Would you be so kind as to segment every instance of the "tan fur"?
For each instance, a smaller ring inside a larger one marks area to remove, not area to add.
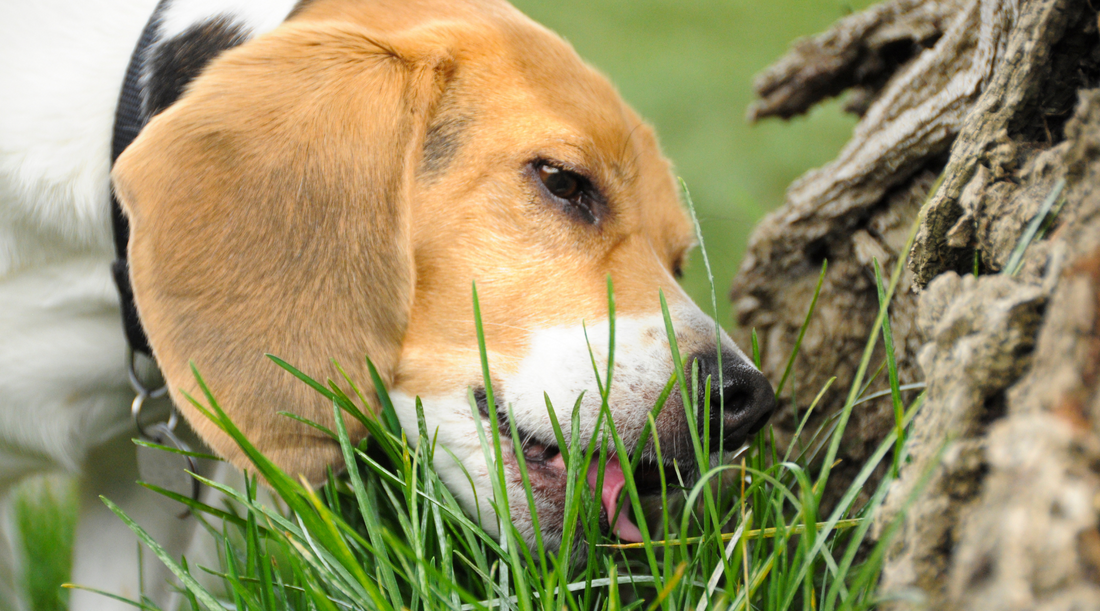
[[[318,379],[339,377],[329,358],[336,359],[362,387],[369,387],[363,355],[370,355],[387,385],[413,395],[474,384],[480,376],[471,302],[471,282],[476,280],[494,369],[509,371],[523,354],[532,328],[606,318],[606,276],[612,276],[619,313],[657,313],[659,288],[673,301],[684,299],[670,272],[691,244],[691,233],[666,161],[661,157],[652,131],[621,101],[609,82],[582,62],[565,42],[503,3],[314,1],[301,5],[287,24],[216,59],[175,105],[152,121],[116,164],[112,179],[131,222],[130,258],[137,306],[177,405],[214,449],[242,467],[245,459],[232,443],[192,409],[179,392],[197,393],[187,362],[193,360],[228,413],[257,446],[285,469],[317,481],[340,454],[330,439],[275,412],[288,411],[329,424],[333,406],[262,356],[273,352]],[[611,213],[596,227],[578,221],[547,202],[528,164],[538,158],[557,160],[592,176],[608,198]]]

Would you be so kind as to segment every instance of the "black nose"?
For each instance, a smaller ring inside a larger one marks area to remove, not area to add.
[[[707,375],[711,377],[709,426],[710,448],[712,452],[717,452],[720,445],[724,451],[735,451],[752,436],[763,428],[775,410],[776,404],[773,388],[765,376],[735,353],[723,350],[721,357],[721,392],[719,388],[719,366],[717,353],[713,351],[697,353],[689,360],[688,379],[690,380],[690,363],[697,360],[699,370],[697,395],[698,415],[697,419],[700,435],[704,434],[706,412],[704,402]]]

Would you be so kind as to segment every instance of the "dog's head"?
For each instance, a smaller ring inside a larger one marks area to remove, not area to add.
[[[502,426],[514,524],[532,541],[534,535],[515,457],[525,455],[544,538],[552,544],[561,536],[565,474],[547,409],[554,409],[571,448],[592,440],[601,406],[594,367],[606,372],[608,352],[607,276],[613,280],[617,317],[609,411],[627,448],[634,448],[658,396],[675,373],[658,294],[665,294],[680,353],[717,383],[720,351],[724,388],[712,392],[712,435],[732,451],[763,425],[775,407],[771,387],[737,347],[681,290],[674,279],[693,241],[693,231],[652,131],[566,43],[504,4],[315,1],[303,4],[283,27],[218,57],[175,104],[154,119],[118,161],[112,178],[131,223],[130,258],[136,300],[144,325],[179,407],[214,449],[240,465],[246,460],[233,443],[192,410],[179,393],[196,391],[187,363],[192,359],[237,425],[278,465],[318,482],[341,453],[332,439],[275,413],[286,410],[322,423],[332,421],[331,405],[263,357],[274,352],[316,378],[339,378],[329,359],[336,359],[358,381],[368,381],[363,355],[370,355],[395,402],[402,425],[414,437],[417,430],[415,397],[422,398],[428,431],[451,452],[437,452],[437,469],[456,496],[494,531],[490,481],[475,422],[496,413]],[[674,391],[655,422],[664,460],[690,473],[694,457],[683,400]],[[496,403],[486,400],[471,297],[471,282],[476,282]],[[615,461],[605,467],[604,506],[613,509],[622,469]],[[622,517],[612,529],[624,538],[636,538],[632,523]],[[568,432],[574,405],[579,406],[580,440]],[[649,463],[655,459],[652,440],[644,450]],[[512,448],[511,429],[525,441]]]

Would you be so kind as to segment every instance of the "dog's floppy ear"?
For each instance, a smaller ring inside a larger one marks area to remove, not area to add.
[[[130,221],[129,259],[136,304],[177,406],[215,450],[241,467],[246,460],[234,443],[191,407],[179,390],[201,397],[188,365],[192,360],[227,413],[256,446],[286,470],[320,482],[328,465],[339,462],[340,450],[328,437],[276,412],[288,411],[331,427],[333,404],[264,357],[273,352],[318,380],[341,379],[329,359],[337,360],[367,392],[371,386],[363,357],[370,356],[387,385],[392,382],[409,315],[415,279],[410,240],[410,194],[429,116],[444,91],[452,66],[445,54],[381,40],[357,26],[328,24],[323,27],[290,24],[217,58],[176,104],[154,119],[119,159],[112,174],[116,191]]]

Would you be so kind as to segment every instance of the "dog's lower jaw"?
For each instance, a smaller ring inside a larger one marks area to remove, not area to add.
[[[482,426],[487,446],[483,446],[478,435],[473,408],[467,400],[457,397],[421,397],[422,403],[431,414],[428,418],[428,437],[437,445],[433,457],[433,466],[442,481],[467,514],[477,521],[486,532],[497,539],[501,537],[500,523],[493,507],[493,490],[490,471],[493,467],[492,432],[486,422]],[[532,487],[543,545],[547,551],[556,552],[561,544],[565,504],[564,493],[566,485],[564,471],[534,465],[528,471],[528,479]],[[538,541],[520,470],[509,438],[502,438],[504,482],[509,503],[509,522],[531,550],[536,550]],[[398,390],[391,390],[390,395],[402,427],[413,445],[419,445],[418,425],[415,407],[416,398]]]
[[[500,523],[493,506],[494,491],[491,483],[493,460],[492,432],[487,422],[481,425],[486,444],[482,444],[474,417],[474,409],[465,397],[420,397],[426,413],[428,438],[437,445],[433,457],[433,466],[438,476],[467,514],[477,521],[486,532],[497,539],[501,537]],[[547,550],[556,551],[561,541],[561,523],[564,510],[563,494],[553,495],[553,489],[565,490],[564,474],[556,474],[553,470],[536,468],[528,472],[536,502],[543,542]],[[510,523],[532,550],[537,549],[537,539],[525,490],[510,439],[504,436],[501,440],[506,491],[509,502]],[[420,444],[415,398],[397,389],[389,392],[401,425],[413,446]],[[547,478],[561,477],[560,482],[551,483]]]
[[[468,400],[462,394],[452,396],[420,397],[424,409],[428,438],[435,446],[433,466],[436,473],[467,514],[479,522],[484,530],[494,537],[499,537],[499,526],[492,503],[493,493],[490,483],[491,432],[484,426],[488,450],[482,444],[479,438],[473,410]],[[400,423],[412,446],[420,447],[419,426],[416,404],[417,397],[399,390],[390,390],[389,394]],[[513,491],[509,490],[509,498],[514,498]]]
[[[433,459],[436,473],[465,510],[493,537],[501,538],[500,523],[494,509],[490,470],[493,466],[492,432],[486,418],[481,424],[489,450],[485,449],[475,431],[474,409],[468,401],[455,398],[430,398],[422,398],[422,404],[432,413],[428,425],[428,438],[438,444]],[[501,435],[501,442],[504,476],[509,508],[508,522],[531,551],[537,550],[540,541],[547,552],[557,554],[565,536],[567,472],[561,453],[545,461],[526,461],[526,472],[535,506],[530,508],[524,480],[510,435]],[[584,494],[593,494],[599,470],[603,471],[604,480],[594,495],[600,506],[600,531],[607,536],[618,536],[625,541],[639,541],[641,536],[631,504],[625,498],[623,469],[615,457],[601,459],[598,450],[586,471],[579,474],[577,484],[589,488]],[[418,444],[415,398],[400,391],[389,391],[401,424],[414,445]],[[579,563],[587,557],[588,536],[580,522],[585,518],[583,511],[573,529],[571,558]],[[652,494],[657,491],[644,488],[639,492]],[[643,505],[651,498],[643,495]]]

